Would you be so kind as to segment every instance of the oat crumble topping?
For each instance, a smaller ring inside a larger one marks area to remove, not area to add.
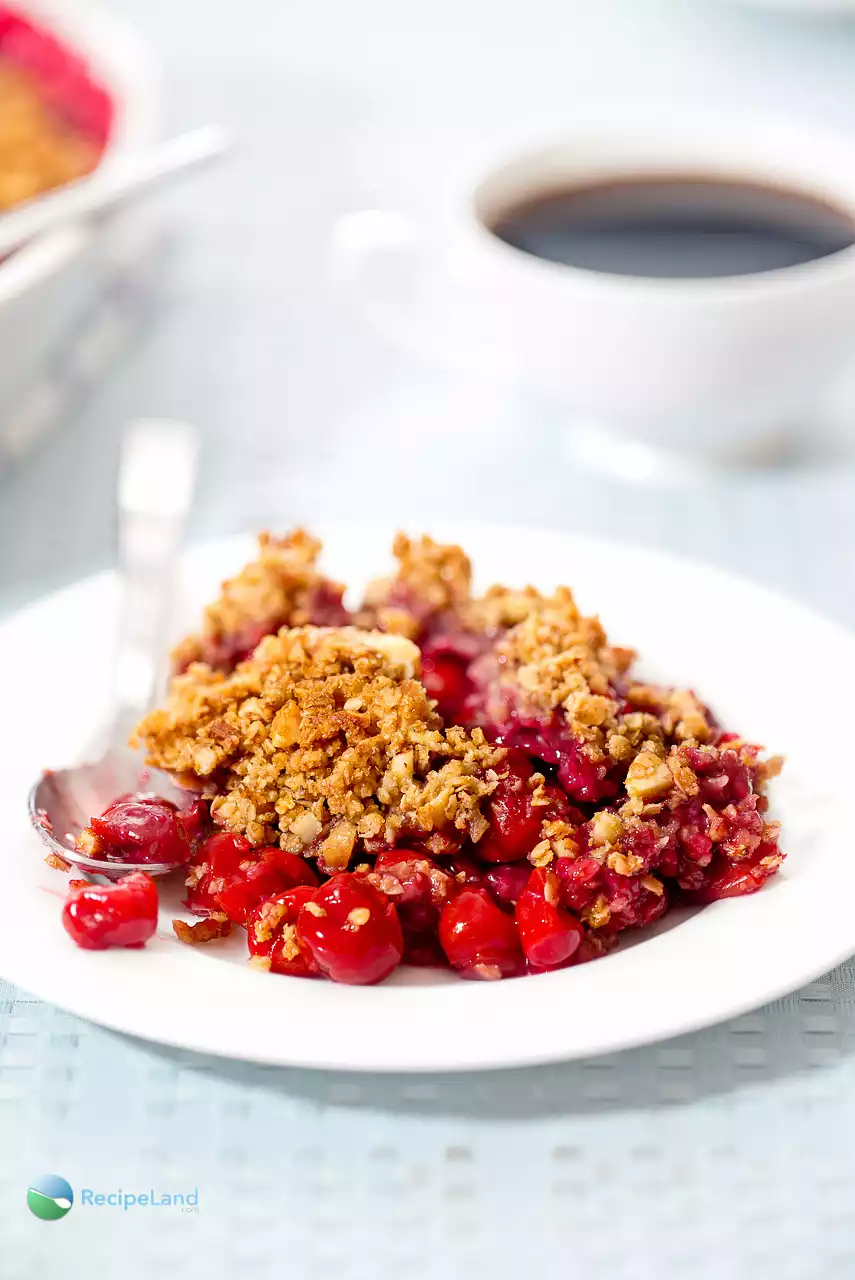
[[[391,842],[399,832],[424,833],[454,827],[479,840],[487,825],[479,806],[495,787],[494,767],[503,753],[489,744],[480,729],[444,728],[423,687],[412,673],[418,669],[419,650],[405,638],[347,628],[282,628],[281,632],[263,639],[251,658],[227,675],[197,663],[175,678],[165,707],[149,714],[138,727],[136,741],[145,747],[148,762],[189,781],[208,782],[215,796],[210,809],[216,824],[246,835],[255,846],[275,843],[299,853],[321,838],[318,854],[330,868],[346,866],[358,838],[383,836]]]
[[[285,625],[298,626],[314,621],[314,607],[320,592],[340,603],[343,587],[323,576],[316,567],[321,548],[321,542],[300,528],[280,538],[265,531],[258,536],[258,555],[233,578],[223,582],[220,597],[205,609],[201,633],[187,637],[172,651],[175,668],[182,669],[197,661],[206,661],[213,665],[223,665],[219,651],[224,641],[247,634],[260,636]]]
[[[393,544],[393,555],[399,563],[393,577],[377,579],[368,585],[358,619],[361,625],[399,633],[416,640],[428,619],[457,614],[469,602],[471,589],[471,562],[459,546],[438,543],[428,536],[415,539],[399,532]]]

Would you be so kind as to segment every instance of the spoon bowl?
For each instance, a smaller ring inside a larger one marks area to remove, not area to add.
[[[146,766],[139,755],[128,748],[112,748],[95,762],[54,771],[48,769],[31,789],[28,805],[30,820],[44,843],[53,853],[86,873],[116,879],[135,871],[143,871],[152,876],[161,876],[175,871],[183,862],[162,863],[93,858],[75,849],[75,841],[94,814],[100,814],[122,794],[155,794],[175,804],[180,811],[187,807],[192,797],[176,785],[168,775]]]

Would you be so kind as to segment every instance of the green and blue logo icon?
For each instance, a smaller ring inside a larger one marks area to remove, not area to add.
[[[73,1191],[69,1183],[63,1178],[54,1174],[42,1174],[30,1184],[27,1194],[27,1204],[33,1214],[43,1220],[55,1220],[65,1217],[72,1207],[74,1199]]]

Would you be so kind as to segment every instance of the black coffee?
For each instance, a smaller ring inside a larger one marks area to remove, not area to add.
[[[736,276],[779,269],[827,257],[855,244],[855,220],[843,211],[805,193],[762,185],[697,176],[630,178],[542,193],[510,207],[491,222],[491,230],[505,242],[536,257],[597,272],[646,277],[697,278]]]

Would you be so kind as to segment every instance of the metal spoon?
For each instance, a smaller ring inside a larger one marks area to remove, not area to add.
[[[206,126],[99,166],[93,173],[26,202],[0,217],[0,258],[36,237],[73,222],[100,214],[173,177],[221,157],[231,147],[231,135],[219,126]]]
[[[120,620],[114,678],[113,716],[82,754],[87,763],[56,771],[47,770],[29,792],[29,815],[36,830],[52,852],[85,871],[113,879],[139,869],[155,876],[174,870],[176,865],[94,859],[74,850],[74,843],[84,826],[123,793],[155,793],[185,808],[189,798],[167,775],[145,767],[139,756],[126,746],[129,734],[142,715],[153,705],[164,676],[167,633],[171,615],[175,568],[194,488],[198,450],[197,433],[186,424],[168,420],[142,420],[130,428],[123,443],[117,494],[119,521]]]

